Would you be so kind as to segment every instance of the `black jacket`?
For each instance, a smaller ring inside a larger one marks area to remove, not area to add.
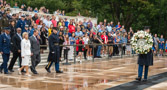
[[[149,53],[145,54],[139,54],[138,61],[139,66],[140,65],[144,65],[149,66],[153,65],[153,52],[151,50]]]
[[[60,52],[60,48],[58,44],[59,44],[59,36],[53,33],[52,33],[49,38],[49,48],[50,52],[49,50],[48,61],[58,62],[57,63],[59,62]],[[55,45],[56,44],[58,45]]]
[[[139,66],[140,65],[144,65],[149,66],[153,65],[153,52],[154,51],[150,50],[151,51],[146,54],[139,54],[138,61]],[[154,42],[153,43],[153,48],[154,46]],[[154,39],[152,40],[154,41]]]
[[[12,49],[13,52],[18,52],[18,50],[21,50],[21,40],[19,36],[17,35],[19,34],[15,34],[12,39],[13,42]]]
[[[13,38],[13,37],[16,33],[16,26],[14,26],[10,25],[9,27],[11,31],[10,34],[11,38]]]

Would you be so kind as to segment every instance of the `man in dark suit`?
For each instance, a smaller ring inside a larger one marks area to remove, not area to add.
[[[12,46],[13,50],[13,56],[10,62],[8,69],[10,72],[14,72],[13,67],[18,57],[19,57],[19,64],[21,68],[21,42],[22,38],[21,33],[21,28],[17,28],[17,32],[13,37],[12,39],[13,43],[13,48]]]
[[[136,78],[136,80],[141,81],[142,77],[143,70],[143,66],[145,66],[144,77],[143,83],[144,82],[148,81],[147,80],[149,66],[152,66],[153,64],[153,50],[151,50],[146,54],[139,54],[138,61],[139,66],[138,69],[138,78]],[[144,31],[145,30],[148,34],[150,31],[149,27],[145,27]]]
[[[31,59],[32,66],[30,66],[31,71],[35,74],[38,74],[35,68],[36,68],[36,66],[40,63],[41,59],[40,54],[40,42],[41,40],[39,35],[37,34],[39,34],[38,30],[34,30],[33,34],[34,35],[29,38],[30,40],[31,46],[31,50],[32,54]]]
[[[4,74],[9,74],[7,67],[7,64],[9,60],[10,54],[10,48],[11,42],[10,33],[10,29],[7,27],[4,28],[5,32],[5,33],[0,36],[0,53],[2,54],[3,62],[0,66],[0,72],[2,73],[3,68],[4,70]]]
[[[59,70],[59,66],[60,52],[59,40],[59,36],[57,34],[57,28],[54,27],[52,30],[53,30],[53,33],[50,35],[49,40],[49,50],[48,61],[49,61],[47,66],[45,68],[47,71],[48,72],[50,73],[51,71],[50,72],[50,68],[52,65],[54,61],[55,63],[55,69],[56,73],[63,73],[63,72]]]

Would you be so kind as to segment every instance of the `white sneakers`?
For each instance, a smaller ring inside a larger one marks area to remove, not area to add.
[[[22,74],[20,70],[20,67],[18,70],[18,74],[21,75]]]

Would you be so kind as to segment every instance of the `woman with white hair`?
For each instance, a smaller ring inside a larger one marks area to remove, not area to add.
[[[29,73],[28,68],[29,68],[29,64],[31,53],[31,47],[30,40],[28,38],[28,34],[29,33],[25,32],[23,34],[23,40],[21,42],[21,51],[22,63],[22,67],[17,70],[19,70],[19,74],[21,74],[21,69],[22,71],[25,67],[26,69],[26,74],[24,75],[31,76]]]

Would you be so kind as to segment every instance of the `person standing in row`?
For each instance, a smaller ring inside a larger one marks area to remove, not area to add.
[[[53,29],[53,33],[50,35],[49,40],[49,50],[48,61],[49,61],[47,66],[45,67],[46,71],[50,73],[51,72],[50,69],[51,65],[52,67],[53,62],[55,62],[55,69],[56,73],[62,73],[64,72],[59,70],[59,66],[60,52],[59,40],[59,36],[57,34],[58,30],[57,32],[58,29],[54,27],[53,27],[52,31]]]
[[[4,70],[4,74],[9,74],[7,67],[7,64],[9,60],[10,54],[10,48],[11,42],[10,33],[10,29],[8,27],[4,27],[5,33],[0,36],[0,52],[2,56],[3,60],[3,62],[0,66],[0,73],[2,73],[3,68]]]
[[[26,69],[26,74],[24,75],[31,76],[29,73],[28,69],[29,67],[29,63],[31,56],[30,58],[31,54],[31,47],[30,40],[28,38],[28,34],[29,33],[25,32],[23,34],[23,40],[21,42],[21,56],[23,61],[22,62],[22,66],[19,70],[18,68],[19,72],[20,75],[21,73],[21,72],[25,67]]]
[[[13,56],[10,62],[8,69],[10,72],[14,72],[13,67],[18,57],[19,57],[19,65],[21,68],[21,60],[22,62],[21,57],[21,44],[20,44],[22,39],[21,32],[21,28],[17,28],[17,32],[13,37],[12,39],[13,43]]]
[[[40,40],[41,42],[40,37],[38,34],[39,34],[38,30],[34,30],[33,36],[30,37],[29,40],[30,38],[31,48],[32,56],[31,57],[31,61],[32,65],[30,67],[31,71],[35,74],[38,74],[35,68],[36,68],[36,66],[40,63],[41,59],[40,54]]]

